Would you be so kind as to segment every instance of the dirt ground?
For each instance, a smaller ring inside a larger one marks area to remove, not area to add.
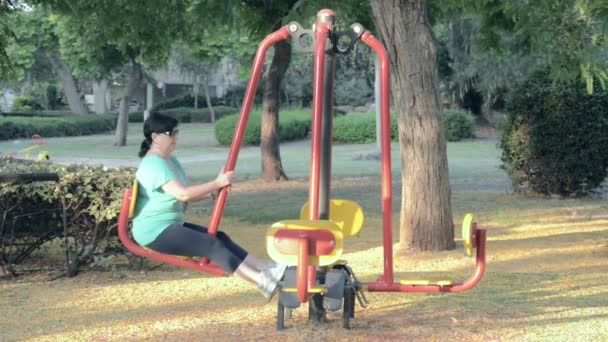
[[[365,309],[358,306],[349,331],[341,328],[341,311],[328,314],[327,324],[315,325],[307,323],[307,307],[296,309],[283,331],[275,331],[276,299],[268,304],[252,285],[233,277],[214,277],[152,262],[143,270],[133,271],[126,268],[124,259],[116,258],[105,269],[88,269],[76,277],[51,280],[59,273],[47,267],[62,257],[48,253],[21,268],[22,275],[15,279],[0,278],[0,341],[138,341],[142,340],[205,341],[277,340],[282,341],[375,341],[379,340],[470,341],[592,341],[608,340],[608,217],[605,207],[593,205],[587,208],[521,211],[521,216],[511,224],[501,223],[486,215],[482,227],[488,229],[488,266],[483,280],[474,290],[459,294],[366,293],[371,305]],[[453,251],[399,255],[395,261],[395,279],[452,279],[458,282],[468,277],[474,268],[474,259],[464,256],[460,247]],[[361,234],[346,241],[346,258],[362,282],[375,281],[382,271],[383,261],[378,234],[379,220],[371,217]],[[227,231],[255,254],[264,256],[263,237],[267,226],[238,224],[228,219],[223,225],[237,227]],[[232,191],[250,191],[259,185],[253,181]],[[305,185],[289,182],[296,188]],[[502,214],[517,216],[517,211]]]
[[[101,268],[86,268],[75,278],[57,278],[60,272],[51,266],[62,263],[62,255],[54,253],[52,246],[18,268],[21,274],[18,278],[0,277],[0,341],[268,341],[594,341],[608,341],[608,206],[596,200],[569,205],[561,203],[558,209],[528,207],[516,197],[504,194],[478,194],[475,204],[497,201],[516,203],[512,207],[483,213],[480,218],[480,227],[488,230],[487,267],[483,280],[471,291],[459,294],[365,293],[371,304],[365,309],[358,305],[349,331],[341,327],[341,311],[327,314],[327,324],[315,325],[307,322],[307,306],[296,309],[283,331],[276,331],[276,299],[268,303],[251,284],[232,277],[214,277],[150,261],[143,270],[128,270],[125,258],[117,257]],[[475,266],[474,258],[464,256],[460,245],[456,250],[431,253],[401,254],[395,257],[395,279],[451,279],[458,283],[469,277]],[[362,233],[345,241],[345,256],[361,282],[373,282],[381,275],[383,267],[379,216],[369,215]],[[268,226],[225,218],[221,223],[227,232],[254,254],[265,257],[264,234]],[[258,181],[247,181],[233,188],[234,199],[250,193],[263,198]],[[308,190],[305,181],[296,180],[266,191],[304,193]],[[363,200],[369,191],[359,179],[342,180],[342,187],[358,187],[357,194]],[[232,210],[246,210],[246,205],[231,199]],[[493,132],[479,132],[478,139],[493,139]],[[397,210],[393,218],[396,227],[400,215]],[[457,223],[456,236],[461,236]],[[282,200],[291,200],[292,193]]]

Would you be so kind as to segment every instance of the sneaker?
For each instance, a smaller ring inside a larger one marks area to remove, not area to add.
[[[277,263],[270,267],[264,270],[268,272],[270,276],[278,282],[282,281],[286,271],[287,267],[287,265]]]

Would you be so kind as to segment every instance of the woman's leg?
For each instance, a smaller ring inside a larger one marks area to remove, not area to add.
[[[278,287],[278,282],[284,273],[284,269],[275,269],[273,268],[262,271],[254,265],[251,258],[247,261],[248,253],[241,248],[228,247],[219,237],[210,235],[199,229],[192,228],[188,229],[181,225],[172,225],[167,228],[151,243],[145,246],[160,253],[204,257],[208,258],[218,264],[228,273],[233,273],[238,277],[257,285],[261,292],[267,297],[271,297],[276,291]]]
[[[208,258],[216,263],[228,273],[234,273],[239,266],[244,261],[246,254],[244,256],[241,250],[234,251],[226,246],[218,237],[210,235],[204,232],[185,228],[181,225],[177,224],[167,227],[151,244],[145,246],[160,253],[189,256],[202,257]]]
[[[217,231],[216,237],[223,242],[225,246],[229,249],[235,254],[240,256],[244,259],[250,254],[243,248],[232,240],[231,240],[229,236],[223,232]],[[203,233],[208,233],[208,229],[205,227],[191,223],[185,221],[184,227],[198,231],[205,232]]]
[[[276,263],[263,261],[254,256],[253,254],[249,253],[243,248],[232,240],[228,235],[221,231],[218,231],[216,236],[219,239],[234,253],[241,256],[247,264],[252,266],[258,270],[263,270],[271,267],[275,267],[278,265]],[[184,227],[207,233],[208,229],[202,226],[187,222],[185,222]]]

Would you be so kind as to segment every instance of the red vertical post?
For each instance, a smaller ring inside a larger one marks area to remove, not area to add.
[[[299,300],[303,303],[307,302],[308,298],[308,278],[307,280],[308,273],[309,257],[309,241],[307,237],[301,237],[299,243],[298,267],[297,268],[297,296]]]
[[[269,47],[277,43],[290,37],[289,27],[285,26],[267,36],[259,45],[254,60],[252,73],[246,89],[239,120],[236,127],[229,153],[227,162],[223,171],[234,171],[237,159],[245,132],[251,109],[255,97],[255,93],[262,73],[264,58]],[[216,235],[227,197],[227,189],[223,188],[220,192],[215,204],[208,226],[208,232],[212,235]]]
[[[364,32],[361,37],[361,41],[372,48],[379,57],[380,65],[380,89],[381,97],[380,101],[381,113],[381,172],[383,231],[384,263],[384,276],[379,280],[389,284],[393,282],[393,255],[392,222],[392,192],[391,183],[392,175],[391,171],[390,130],[390,79],[388,54],[382,43],[378,40],[369,32]]]
[[[325,54],[325,44],[331,30],[335,16],[334,12],[326,9],[318,12],[315,27],[315,51],[313,67],[314,72],[313,79],[313,106],[311,154],[309,194],[309,220],[318,220],[319,208],[320,163],[321,149],[322,123],[324,92],[323,94],[324,82]]]

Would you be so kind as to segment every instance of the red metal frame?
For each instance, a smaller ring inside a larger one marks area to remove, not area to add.
[[[224,171],[232,171],[236,168],[236,163],[242,142],[255,96],[255,94],[262,72],[264,59],[267,51],[271,46],[290,37],[289,27],[285,26],[269,35],[262,41],[258,47],[254,61],[251,77],[247,86],[240,114],[239,120],[236,126]],[[215,204],[208,226],[208,233],[214,235],[217,233],[220,221],[224,208],[227,197],[227,188],[223,188],[220,192]]]
[[[313,67],[313,92],[312,125],[310,175],[309,188],[309,220],[317,220],[319,216],[319,195],[320,173],[321,140],[322,130],[323,108],[324,93],[323,90],[325,66],[325,44],[332,27],[331,23],[318,20],[315,25],[316,30],[315,35],[315,53]],[[317,18],[324,16],[336,16],[331,10],[322,10],[317,14]]]
[[[485,264],[486,230],[475,229],[473,243],[477,250],[476,259],[476,268],[472,276],[463,282],[452,285],[404,285],[394,282],[393,263],[392,218],[392,196],[391,181],[392,177],[390,151],[390,78],[388,54],[382,43],[366,30],[361,37],[361,41],[374,50],[378,56],[380,61],[381,125],[381,172],[383,231],[384,265],[384,274],[375,282],[361,284],[371,292],[462,292],[473,288],[481,279],[485,271]]]

